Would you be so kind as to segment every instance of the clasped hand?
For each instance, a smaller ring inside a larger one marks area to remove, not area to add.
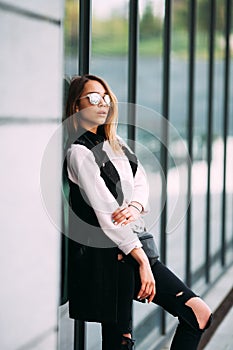
[[[140,211],[134,207],[129,205],[129,206],[122,208],[118,208],[112,215],[112,220],[115,225],[119,225],[120,224],[123,226],[128,224],[136,220],[140,217]]]

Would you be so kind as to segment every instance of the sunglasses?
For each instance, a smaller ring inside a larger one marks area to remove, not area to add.
[[[88,98],[89,98],[89,100],[90,104],[95,105],[99,105],[101,100],[102,99],[103,99],[105,103],[109,108],[111,105],[111,100],[109,95],[107,94],[103,96],[102,97],[99,93],[93,92],[94,93],[89,93],[88,95],[80,97],[79,99]]]

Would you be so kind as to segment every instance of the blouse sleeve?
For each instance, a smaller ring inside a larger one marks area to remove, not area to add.
[[[141,214],[147,213],[149,210],[149,203],[148,205],[149,197],[149,185],[146,173],[142,165],[138,159],[138,165],[136,173],[134,177],[134,188],[131,200],[137,202],[141,204],[143,209]],[[127,148],[130,153],[134,153],[133,152],[126,142],[119,136],[118,137],[119,141],[123,146]]]
[[[144,213],[148,212],[149,208],[148,202],[149,196],[149,186],[146,174],[144,169],[140,162],[138,160],[138,165],[136,173],[134,179],[134,188],[132,197],[131,201],[134,201],[139,203],[142,205],[143,209],[142,213]]]
[[[106,186],[104,181],[100,174],[100,170],[95,160],[93,153],[83,145],[75,145],[67,152],[67,162],[68,176],[71,181],[75,183],[83,189],[98,219],[100,226],[104,232],[125,254],[129,254],[132,249],[142,247],[139,239],[129,226],[114,225],[112,221],[112,214],[119,206],[115,198]]]

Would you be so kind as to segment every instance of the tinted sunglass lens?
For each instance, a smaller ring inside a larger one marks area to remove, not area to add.
[[[90,103],[93,105],[98,105],[100,102],[102,98],[103,97],[99,94],[97,93],[89,93],[91,94],[87,95],[89,98]],[[110,106],[111,104],[111,100],[109,95],[104,95],[104,97],[103,98],[107,106]]]
[[[90,103],[94,105],[98,105],[100,103],[101,97],[99,94],[95,93],[91,94],[89,94],[89,97],[88,95]]]
[[[109,95],[105,95],[104,98],[104,100],[108,107],[109,106],[111,105],[111,100]]]

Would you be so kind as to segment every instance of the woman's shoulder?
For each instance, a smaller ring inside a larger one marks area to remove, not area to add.
[[[72,143],[67,149],[67,153],[77,153],[75,152],[84,153],[90,153],[90,151],[88,147],[85,144],[77,142],[76,143]]]
[[[86,157],[90,158],[89,157],[93,158],[93,155],[90,149],[87,148],[84,144],[74,143],[72,144],[71,144],[66,153],[67,157],[67,161],[72,163],[74,160],[77,161],[83,161]]]

